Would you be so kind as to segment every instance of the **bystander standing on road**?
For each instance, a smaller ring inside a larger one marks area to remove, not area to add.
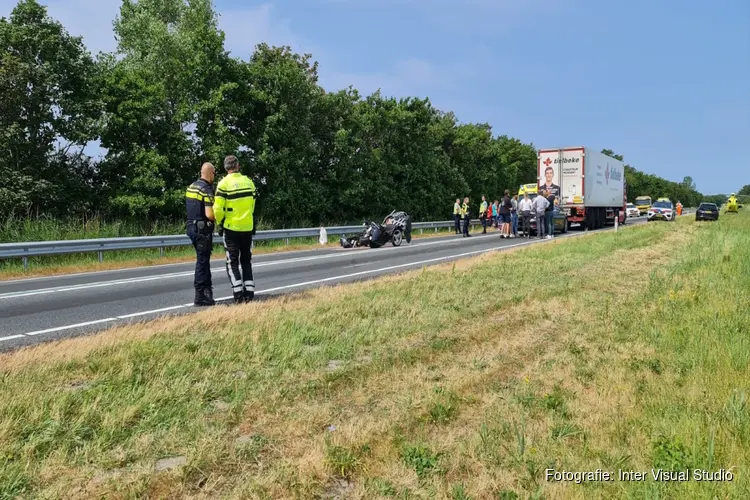
[[[499,223],[501,228],[501,238],[509,238],[510,236],[511,211],[512,205],[509,194],[509,190],[506,189],[499,209],[499,215],[500,219]]]
[[[536,227],[537,235],[540,239],[544,237],[546,230],[545,211],[549,205],[549,201],[541,194],[534,198],[532,203],[533,207],[533,211],[536,218]]]
[[[479,211],[479,215],[483,229],[482,234],[486,234],[487,225],[488,221],[488,204],[486,200],[486,196],[482,194],[482,201],[480,205]]]
[[[511,231],[514,237],[518,237],[518,196],[516,193],[513,197],[511,201],[512,205],[511,212]]]
[[[548,207],[545,210],[546,237],[547,239],[552,239],[554,235],[554,218],[555,200],[555,196],[550,190],[546,190],[545,194],[549,203]]]
[[[527,237],[530,237],[530,219],[531,221],[533,207],[532,202],[528,197],[528,194],[524,193],[523,197],[524,198],[520,200],[518,209],[521,215],[522,227],[522,234]]]

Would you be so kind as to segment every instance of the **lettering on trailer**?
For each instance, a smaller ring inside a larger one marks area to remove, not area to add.
[[[607,185],[610,178],[615,181],[619,181],[622,179],[622,175],[620,171],[614,167],[610,167],[608,162],[605,172],[605,178]]]
[[[562,160],[562,163],[577,163],[581,162],[579,157],[571,158],[565,158],[565,156]],[[559,158],[555,158],[554,163],[559,164],[557,163],[561,163]]]

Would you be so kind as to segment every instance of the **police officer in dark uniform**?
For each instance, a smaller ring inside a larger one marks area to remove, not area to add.
[[[213,234],[215,217],[213,212],[214,196],[213,182],[215,175],[215,167],[210,163],[204,163],[201,168],[201,177],[188,187],[186,193],[186,202],[187,220],[186,231],[196,251],[197,258],[194,281],[195,293],[194,306],[209,306],[214,305],[210,260],[213,246]]]

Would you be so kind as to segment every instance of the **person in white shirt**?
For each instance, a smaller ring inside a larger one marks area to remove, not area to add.
[[[533,208],[532,201],[528,198],[528,194],[524,193],[523,198],[519,201],[518,208],[518,212],[521,218],[522,235],[530,238],[530,222]]]

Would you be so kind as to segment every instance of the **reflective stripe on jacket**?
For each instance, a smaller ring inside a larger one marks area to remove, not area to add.
[[[253,231],[256,188],[252,180],[239,172],[235,172],[228,175],[219,182],[215,193],[214,210],[217,225],[233,231],[244,232]]]

